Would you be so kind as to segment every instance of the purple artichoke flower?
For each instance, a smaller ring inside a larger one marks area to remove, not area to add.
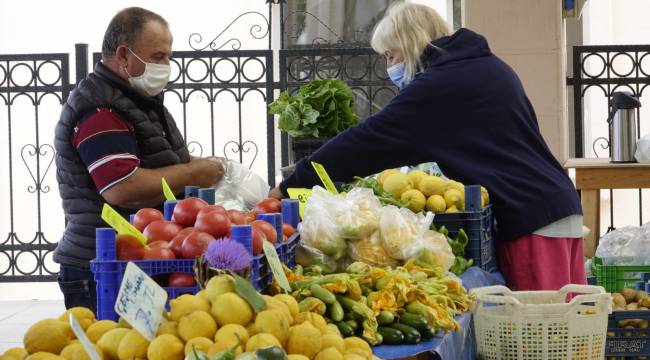
[[[252,259],[248,252],[244,246],[230,239],[224,238],[210,243],[204,255],[208,263],[213,267],[219,269],[226,269],[235,272],[239,272],[244,270],[249,267]]]

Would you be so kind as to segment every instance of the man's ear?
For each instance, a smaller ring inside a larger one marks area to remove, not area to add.
[[[125,45],[120,45],[116,48],[115,55],[115,59],[118,65],[122,68],[123,68],[127,66],[128,59],[127,61],[127,55],[129,51]]]

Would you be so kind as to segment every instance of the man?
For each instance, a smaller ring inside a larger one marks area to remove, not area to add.
[[[161,92],[169,80],[172,37],[167,23],[161,16],[141,8],[133,7],[122,10],[111,20],[104,37],[102,49],[102,60],[94,69],[71,93],[63,109],[55,131],[57,178],[66,219],[66,230],[54,253],[54,260],[60,264],[59,285],[64,295],[66,307],[83,306],[96,309],[95,283],[88,262],[95,257],[95,228],[107,226],[100,217],[102,207],[105,202],[110,204],[125,216],[139,208],[160,206],[164,200],[161,188],[161,178],[165,178],[175,193],[181,193],[185,185],[211,186],[221,178],[224,169],[216,159],[195,159],[190,156],[186,145],[172,117],[164,106]]]

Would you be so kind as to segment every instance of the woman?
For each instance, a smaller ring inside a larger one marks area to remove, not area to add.
[[[586,283],[583,265],[582,210],[576,190],[542,138],[534,111],[519,79],[513,70],[491,52],[485,38],[467,29],[460,29],[451,36],[445,21],[432,9],[423,5],[401,3],[391,8],[377,26],[372,39],[372,48],[386,55],[389,76],[401,90],[384,109],[332,139],[308,159],[297,164],[295,172],[271,192],[271,196],[282,197],[291,187],[310,187],[320,183],[309,162],[321,162],[335,181],[349,181],[355,176],[367,176],[387,168],[436,161],[447,175],[466,184],[481,184],[489,190],[497,219],[497,256],[500,269],[511,288],[519,290],[555,290],[568,283]]]

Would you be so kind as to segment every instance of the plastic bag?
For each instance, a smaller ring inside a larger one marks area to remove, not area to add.
[[[379,211],[382,205],[374,194],[372,189],[364,188],[356,188],[344,195],[337,213],[336,219],[340,227],[342,237],[349,240],[358,240],[369,236],[379,228]]]
[[[629,226],[614,230],[606,234],[601,238],[595,255],[602,259],[604,265],[650,265],[650,227],[635,227]]]
[[[267,197],[270,188],[265,180],[238,162],[231,160],[221,160],[224,170],[224,176],[218,183],[213,186],[215,190],[215,203],[223,206],[227,209],[234,209],[242,211],[246,211],[254,208],[257,203]]]
[[[380,233],[383,246],[386,252],[393,258],[400,260],[406,260],[417,254],[425,245],[423,238],[424,233],[429,229],[433,220],[433,214],[428,211],[426,217],[420,213],[416,214],[406,208],[398,208],[392,205],[382,207],[379,213],[380,217]]]
[[[337,261],[326,255],[321,251],[315,248],[307,246],[302,244],[296,248],[296,263],[304,267],[310,267],[317,266],[321,268],[324,273],[332,273],[337,271],[338,266]]]
[[[635,156],[636,160],[641,163],[646,162],[650,162],[650,133],[640,138],[637,142]]]
[[[336,220],[340,210],[342,195],[333,195],[321,187],[315,186],[305,206],[303,220],[298,226],[302,242],[306,245],[322,251],[325,255],[329,256],[336,260],[340,259],[346,252],[346,243],[341,234],[341,229],[337,220]]]
[[[455,261],[455,257],[446,237],[442,234],[427,229],[422,235],[422,249],[424,249],[431,252],[434,266],[440,266],[445,273],[452,267]]]
[[[370,236],[348,244],[348,254],[351,259],[355,261],[360,261],[370,265],[383,267],[396,266],[400,263],[388,255],[383,246],[379,231],[374,231]]]

